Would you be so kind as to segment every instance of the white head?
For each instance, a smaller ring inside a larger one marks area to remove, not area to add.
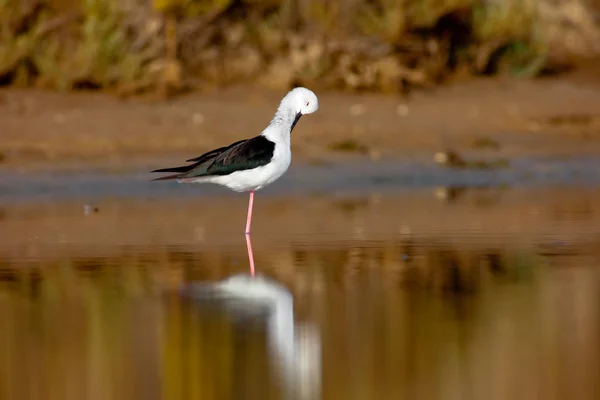
[[[304,115],[313,113],[318,110],[318,99],[316,95],[310,90],[306,88],[302,87],[297,87],[292,90],[286,95],[282,101],[282,106],[285,103],[286,106],[291,109],[297,114],[298,113]]]
[[[303,87],[297,87],[290,91],[286,95],[281,101],[276,113],[268,127],[261,133],[272,141],[289,140],[290,134],[298,122],[302,115],[314,113],[318,108],[318,100],[316,95],[310,90]]]

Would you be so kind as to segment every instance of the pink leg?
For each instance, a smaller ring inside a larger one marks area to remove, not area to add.
[[[254,260],[252,246],[250,236],[250,232],[252,216],[253,205],[254,195],[254,191],[250,191],[248,211],[246,228],[245,233],[249,260],[250,266],[250,273],[253,278],[255,274]]]
[[[254,190],[250,191],[247,218],[247,222],[245,232],[246,235],[249,235],[250,233],[251,224],[253,207],[254,194]]]

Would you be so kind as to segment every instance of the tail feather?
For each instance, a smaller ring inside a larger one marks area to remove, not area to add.
[[[191,164],[193,165],[187,165],[178,167],[174,167],[159,169],[151,171],[152,173],[157,172],[173,172],[184,173],[189,171],[195,167],[195,165]]]
[[[175,172],[175,174],[170,175],[150,180],[152,181],[156,181],[171,180],[178,179],[181,175],[182,174],[189,171],[194,168],[195,165],[185,165],[185,166],[165,168],[163,169],[159,169],[151,171],[152,173],[171,172]]]

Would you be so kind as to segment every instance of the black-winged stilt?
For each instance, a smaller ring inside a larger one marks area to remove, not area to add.
[[[246,227],[245,232],[251,271],[254,275],[254,263],[250,238],[250,233],[254,196],[254,192],[266,186],[281,177],[287,170],[291,161],[290,136],[291,132],[302,115],[314,113],[318,108],[318,99],[311,90],[301,87],[292,90],[282,99],[273,119],[260,135],[252,138],[239,141],[227,146],[210,151],[198,157],[186,160],[193,163],[184,166],[159,169],[151,172],[174,172],[175,174],[155,179],[155,181],[166,180],[175,180],[188,183],[212,183],[224,186],[238,192],[250,191]]]

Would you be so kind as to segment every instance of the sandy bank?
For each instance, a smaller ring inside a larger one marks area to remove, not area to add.
[[[332,93],[319,93],[321,107],[319,112],[303,119],[294,132],[293,145],[295,161],[320,162],[351,157],[369,157],[373,159],[421,157],[431,158],[434,152],[449,147],[467,155],[471,154],[490,159],[530,155],[570,156],[580,154],[597,154],[600,149],[600,93],[597,75],[581,72],[557,78],[530,80],[479,80],[453,84],[426,92],[420,91],[406,98],[395,95]],[[105,168],[110,170],[175,163],[208,150],[260,132],[270,119],[283,93],[237,87],[209,93],[198,93],[166,101],[139,98],[122,100],[103,94],[81,92],[66,94],[25,90],[5,90],[0,93],[0,104],[2,169]]]

